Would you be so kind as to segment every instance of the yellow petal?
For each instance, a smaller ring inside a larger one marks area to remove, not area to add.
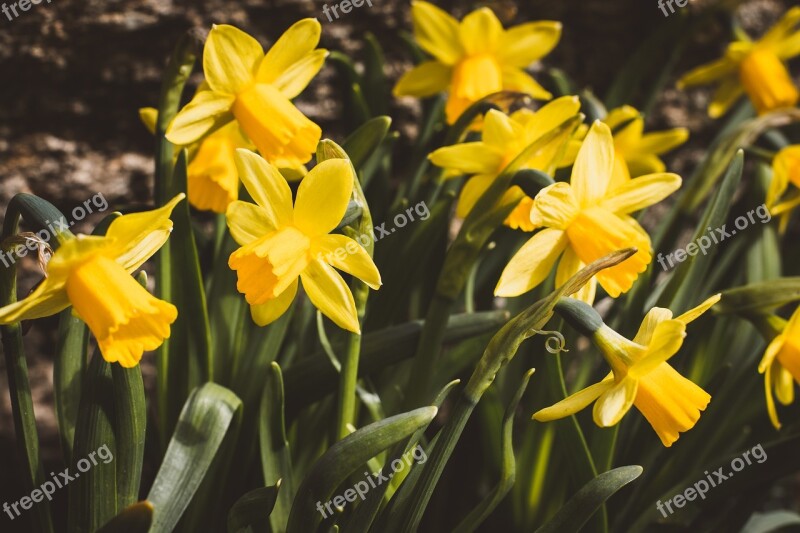
[[[482,133],[482,142],[491,147],[499,153],[503,153],[508,145],[513,144],[523,133],[521,126],[516,120],[502,112],[495,109],[486,112],[484,119],[484,125]]]
[[[209,86],[214,92],[235,95],[255,81],[255,77],[261,62],[264,57],[263,49],[256,39],[235,27],[228,25],[214,25],[205,43],[203,57],[203,66],[204,74]]]
[[[53,315],[69,307],[70,303],[65,288],[66,278],[50,275],[37,286],[35,290],[24,299],[0,308],[0,324],[6,325],[23,320],[29,320]]]
[[[581,208],[594,205],[601,200],[606,192],[612,174],[614,161],[614,148],[612,136],[609,127],[598,120],[591,127],[579,151],[572,171],[571,184],[576,199]]]
[[[246,245],[264,236],[273,231],[278,229],[272,222],[266,210],[259,206],[251,203],[237,200],[229,204],[226,213],[226,219],[228,227],[235,241],[241,245]]]
[[[404,96],[427,97],[446,90],[450,82],[452,72],[451,68],[437,61],[427,61],[418,65],[403,75],[397,83],[393,90],[393,94],[397,97]]]
[[[140,119],[145,126],[151,134],[155,134],[157,122],[158,110],[155,108],[149,107],[139,108],[139,113]]]
[[[260,156],[248,150],[237,149],[235,159],[239,176],[246,189],[255,202],[261,207],[266,215],[267,223],[274,229],[291,223],[293,219],[292,209],[292,193],[286,181],[275,167],[271,165]]]
[[[351,163],[344,159],[329,159],[315,166],[303,180],[298,188],[294,211],[295,225],[302,231],[308,235],[315,236],[327,234],[338,225],[345,213],[351,196],[355,177],[353,173]]]
[[[444,147],[436,150],[427,157],[434,165],[444,168],[457,170],[466,174],[485,174],[498,173],[502,168],[503,158],[501,153],[482,142],[470,142]]]
[[[792,35],[800,22],[800,7],[794,7],[787,11],[780,20],[765,33],[759,41],[759,44],[775,45],[786,39]]]
[[[466,217],[483,194],[491,185],[496,177],[494,174],[475,175],[469,179],[464,186],[461,191],[456,208],[456,216],[460,218],[466,218]]]
[[[686,325],[682,322],[678,320],[667,320],[659,323],[655,328],[646,353],[642,358],[634,363],[629,372],[632,377],[637,377],[645,375],[661,365],[675,355],[682,345],[685,334]]]
[[[547,408],[540,410],[533,415],[534,419],[541,422],[556,420],[572,415],[580,411],[596,400],[599,396],[607,391],[614,386],[614,382],[613,377],[609,375],[602,381],[592,385],[574,394]]]
[[[311,18],[306,18],[295,23],[287,29],[269,50],[259,66],[256,78],[260,83],[271,84],[298,63],[306,60],[319,43],[321,32],[321,26],[318,20]]]
[[[537,226],[542,226],[564,230],[578,214],[579,208],[571,186],[563,182],[558,182],[544,188],[537,194],[535,203],[531,213],[531,221]]]
[[[736,73],[739,64],[726,57],[724,57],[713,62],[697,67],[686,74],[678,81],[678,88],[684,88],[690,86],[706,84],[724,77],[728,77]]]
[[[707,311],[721,299],[721,294],[718,293],[708,298],[699,305],[694,308],[687,311],[675,318],[685,324],[692,322]]]
[[[197,93],[191,101],[175,116],[166,131],[166,138],[175,145],[186,146],[193,143],[205,136],[234,119],[231,110],[235,100],[233,96],[209,91],[202,91]]]
[[[639,153],[650,153],[658,155],[663,154],[684,143],[689,139],[689,131],[685,128],[674,128],[674,129],[650,133],[643,135],[638,146]]]
[[[631,105],[625,105],[611,110],[602,121],[612,130],[616,142],[621,126],[626,125],[622,130],[630,130],[627,135],[633,139],[629,140],[636,140],[641,137],[641,133],[643,128],[643,121],[640,112]]]
[[[229,203],[237,199],[239,191],[239,180],[234,158],[236,146],[231,135],[226,133],[226,129],[239,129],[235,123],[231,123],[224,128],[207,137],[201,143],[187,168],[187,191],[189,202],[198,209],[224,213]]]
[[[459,24],[454,18],[439,8],[427,2],[417,0],[412,2],[412,17],[415,39],[423,49],[446,65],[453,65],[464,53],[459,40]]]
[[[304,289],[312,303],[326,316],[343,329],[356,333],[361,333],[354,300],[349,288],[340,275],[330,266],[320,261],[315,260],[310,262],[308,266],[302,273],[300,277]]]
[[[294,106],[291,101],[272,85],[255,84],[237,95],[232,111],[244,131],[265,158],[270,161],[293,161],[304,163],[310,160],[321,137],[321,129]]]
[[[628,179],[623,181],[628,181],[631,177],[635,178],[650,174],[658,174],[666,172],[666,166],[662,160],[656,155],[648,154],[634,154],[626,156],[623,162],[628,167]],[[617,160],[615,157],[615,167]]]
[[[273,85],[287,98],[292,99],[299,95],[308,85],[321,69],[328,54],[328,51],[324,49],[318,49],[308,54],[302,59],[294,64],[274,80]]]
[[[660,323],[673,318],[673,314],[671,310],[665,308],[653,307],[645,316],[636,335],[632,342],[645,346],[649,345],[652,339],[656,327]]]
[[[177,309],[171,304],[155,298],[116,262],[109,258],[99,254],[75,267],[67,278],[66,291],[77,315],[84,321],[95,336],[104,359],[110,362],[118,362],[124,367],[132,367],[138,364],[143,352],[158,348],[170,334],[170,325],[177,319]]]
[[[544,229],[528,240],[512,258],[503,271],[495,289],[495,295],[507,297],[520,295],[532,289],[544,280],[549,274],[556,261],[568,243],[565,232],[554,229]]]
[[[362,245],[355,240],[344,235],[334,234],[320,236],[314,243],[313,257],[349,274],[359,279],[375,290],[379,289],[382,284],[380,274],[372,259]]]
[[[632,213],[659,202],[680,188],[682,181],[679,175],[668,173],[652,174],[629,180],[621,186],[612,191],[603,199],[599,206],[615,213]]]
[[[585,266],[577,256],[572,248],[567,247],[562,256],[557,269],[555,283],[556,287],[561,287],[574,275]],[[596,289],[597,283],[595,278],[593,278],[575,293],[565,295],[587,303],[591,305],[594,301],[596,294]]]
[[[775,392],[779,402],[783,405],[789,405],[793,403],[794,399],[794,391],[795,381],[791,373],[784,368],[776,365],[775,370]]]
[[[598,399],[593,408],[593,418],[596,424],[601,427],[610,427],[617,424],[629,410],[633,404],[635,399],[638,386],[638,382],[634,379],[625,378],[603,393]]]
[[[521,68],[525,68],[535,61],[547,55],[557,44],[561,35],[562,23],[554,21],[539,21],[523,24],[513,27],[503,33],[497,52],[499,59],[505,64]]]
[[[250,306],[251,316],[254,322],[259,326],[265,326],[273,322],[282,316],[288,309],[297,293],[298,281],[296,278],[289,286],[275,298],[264,303]]]
[[[769,418],[776,430],[780,430],[781,426],[774,401],[772,381],[773,377],[772,365],[764,374],[764,381],[765,397]]]
[[[768,345],[758,367],[759,373],[764,373],[772,365],[778,354],[783,348],[786,343],[786,336],[782,334],[776,336]]]
[[[519,229],[522,231],[529,232],[533,231],[536,227],[531,221],[531,213],[534,203],[534,199],[524,194],[521,188],[515,185],[510,188],[504,194],[503,203],[511,202],[517,195],[522,195],[522,199],[504,221],[504,224],[512,229]]]
[[[718,118],[725,114],[729,109],[743,94],[744,90],[737,78],[727,78],[722,81],[713,94],[712,101],[709,106],[708,113],[711,118]]]
[[[502,88],[506,90],[521,92],[529,95],[533,98],[543,100],[548,100],[552,98],[552,94],[541,86],[535,79],[525,72],[515,67],[507,66],[503,66],[501,72]]]
[[[174,208],[185,196],[182,192],[162,207],[154,210],[121,216],[113,220],[109,226],[105,236],[111,241],[109,252],[124,269],[131,272],[137,269],[163,246],[170,234],[173,224],[169,217]]]
[[[468,14],[461,22],[459,26],[459,35],[463,48],[467,54],[476,54],[492,52],[498,47],[503,31],[502,25],[495,15],[488,7],[483,7]]]
[[[780,59],[786,61],[791,59],[800,54],[800,30],[774,46],[774,50]]]

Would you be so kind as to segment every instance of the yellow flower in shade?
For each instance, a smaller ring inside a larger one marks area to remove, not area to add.
[[[234,155],[237,148],[255,149],[253,145],[245,138],[236,122],[231,122],[191,145],[186,147],[190,158],[187,170],[187,194],[189,203],[197,209],[224,213],[229,203],[237,199],[239,190],[239,179],[234,160]],[[141,119],[151,133],[155,133],[157,110],[153,108],[141,108],[140,113]]]
[[[137,365],[144,351],[155,350],[170,334],[170,325],[177,319],[177,310],[174,305],[151,296],[131,275],[166,242],[173,227],[169,217],[174,207],[185,195],[180,194],[163,207],[152,211],[121,216],[110,224],[105,236],[90,236],[82,235],[66,240],[54,253],[47,266],[47,276],[27,298],[0,309],[0,324],[6,324],[53,315],[72,305],[74,313],[86,323],[96,339],[104,359],[109,362],[119,362],[124,368]]]
[[[664,446],[669,447],[679,438],[679,434],[693,428],[711,398],[702,388],[680,374],[667,362],[682,347],[686,326],[720,300],[720,295],[715,295],[697,307],[673,319],[670,309],[654,308],[647,313],[633,341],[626,339],[604,324],[594,332],[593,338],[613,371],[601,381],[586,388],[549,407],[534,413],[533,418],[542,422],[560,419],[580,411],[596,400],[593,410],[593,419],[599,427],[609,427],[617,424],[632,406],[636,406],[657,433]]]
[[[575,297],[590,303],[594,301],[597,282],[601,285],[610,296],[616,297],[629,290],[640,272],[645,271],[652,258],[648,233],[628,214],[658,202],[679,188],[681,183],[680,176],[668,173],[649,174],[616,185],[612,181],[615,154],[612,137],[608,126],[596,120],[581,147],[574,164],[570,183],[559,182],[545,188],[536,196],[531,215],[532,224],[546,227],[533,235],[514,256],[505,268],[495,290],[496,296],[516,296],[531,290],[547,277],[557,260],[561,257],[556,273],[556,286],[560,286],[584,266],[614,251],[633,246],[638,247],[638,252],[619,265],[600,271]]]
[[[209,90],[198,92],[188,105],[180,111],[168,128],[166,136],[171,143],[185,146],[193,143],[226,124],[236,121],[261,154],[274,165],[281,168],[299,168],[311,158],[321,136],[321,129],[298,110],[291,102],[308,84],[321,68],[328,53],[323,49],[315,49],[319,41],[321,31],[319,22],[314,19],[303,19],[288,29],[265,55],[261,46],[254,38],[230,25],[214,25],[204,46],[203,67]]]
[[[578,113],[580,105],[578,98],[573,96],[565,96],[548,103],[536,112],[526,109],[521,109],[508,116],[497,110],[490,110],[486,115],[481,141],[464,143],[440,148],[429,155],[429,159],[436,165],[445,168],[452,174],[475,174],[465,184],[457,204],[456,215],[462,218],[466,217],[478,200],[508,164],[518,156],[530,145]],[[526,195],[504,223],[515,229],[530,231],[534,229],[529,216],[534,200]],[[552,150],[541,150],[522,167],[543,170],[551,164]],[[516,197],[515,190],[520,188],[513,185],[506,194],[507,198],[511,196]]]
[[[781,425],[779,421],[773,396],[773,388],[774,394],[783,405],[788,405],[794,402],[794,381],[800,382],[800,306],[794,312],[788,322],[775,317],[782,327],[782,331],[770,342],[759,365],[759,372],[764,374],[766,401],[770,420],[776,429],[780,429]]]
[[[687,128],[677,128],[644,134],[644,119],[637,109],[627,105],[613,110],[602,120],[612,131],[615,153],[612,184],[620,184],[632,178],[648,174],[666,172],[666,166],[659,156],[686,142],[689,136]],[[559,166],[566,167],[573,164],[582,142],[590,128],[586,125],[582,125],[571,140],[566,154]]]
[[[293,208],[291,189],[277,169],[255,153],[239,149],[235,160],[243,183],[256,204],[239,201],[230,204],[227,211],[228,226],[234,239],[242,246],[229,257],[229,267],[237,272],[238,280],[237,287],[250,305],[253,321],[263,326],[277,319],[288,309],[297,291],[299,278],[308,297],[318,309],[340,327],[356,333],[360,331],[353,295],[335,267],[360,279],[375,290],[381,286],[380,275],[370,256],[358,242],[344,235],[331,234],[343,217],[352,193],[354,176],[351,163],[344,159],[330,159],[316,165],[300,183]]]
[[[780,150],[773,159],[772,166],[772,179],[769,186],[766,199],[766,205],[772,215],[780,216],[780,228],[782,232],[786,229],[792,210],[800,204],[800,145],[790,145]],[[784,197],[784,194],[792,183],[796,187]]]
[[[796,106],[800,95],[785,64],[789,59],[800,54],[800,31],[796,31],[800,18],[800,7],[794,7],[787,12],[782,19],[757,41],[736,41],[729,44],[724,56],[720,59],[692,70],[679,81],[679,87],[719,82],[708,110],[709,116],[716,118],[721,116],[746,92],[759,114],[765,113],[779,108]]]
[[[446,110],[447,123],[453,124],[468,106],[486,96],[504,90],[523,92],[537,99],[550,99],[552,95],[539,85],[524,69],[550,52],[558,42],[561,32],[561,22],[543,21],[523,24],[506,30],[491,10],[485,7],[472,12],[460,22],[432,4],[422,1],[414,1],[411,6],[416,42],[435,59],[422,63],[401,77],[394,89],[394,96],[428,97],[442,91],[448,91]]]

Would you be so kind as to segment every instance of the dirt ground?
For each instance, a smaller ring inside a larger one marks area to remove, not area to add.
[[[153,180],[152,139],[139,121],[137,109],[156,103],[164,62],[179,36],[189,28],[209,29],[212,23],[231,23],[256,36],[264,45],[272,42],[293,22],[304,17],[318,17],[324,26],[321,46],[359,57],[363,32],[371,31],[385,48],[388,74],[395,80],[410,64],[396,36],[399,30],[410,30],[408,1],[377,0],[329,22],[322,12],[323,1],[273,0],[46,0],[11,21],[0,13],[0,211],[14,194],[27,191],[44,197],[66,213],[101,191],[113,209],[150,202]],[[612,78],[643,40],[665,21],[654,0],[521,0],[488,2],[506,23],[542,19],[564,21],[562,41],[545,62],[569,73],[577,83],[603,96]],[[693,134],[690,142],[667,161],[671,169],[686,176],[705,148],[713,125],[704,112],[710,94],[705,89],[684,93],[671,88],[663,93],[648,121],[650,127],[688,126]],[[26,335],[30,373],[45,462],[53,467],[59,455],[52,395],[52,352],[56,320],[43,318]],[[339,140],[346,132],[337,127],[341,106],[333,69],[327,66],[299,100],[301,109],[323,126],[324,135]],[[3,361],[0,357],[0,495],[0,501],[16,500],[14,477],[13,427]],[[719,54],[726,35],[723,18],[699,33],[680,59],[678,74]],[[744,1],[739,9],[746,28],[757,32],[773,21],[794,2],[775,0]],[[410,125],[418,109],[412,101],[393,104],[394,125],[405,135],[414,134]],[[446,0],[437,4],[459,16],[481,4]],[[89,229],[98,220],[96,215],[76,226],[77,231]],[[697,2],[687,9],[700,9],[711,1]],[[145,364],[146,377],[152,375],[151,365]]]

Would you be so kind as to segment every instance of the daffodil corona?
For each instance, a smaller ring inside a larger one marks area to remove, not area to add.
[[[431,3],[416,0],[411,3],[415,37],[420,46],[434,58],[419,65],[404,75],[394,88],[395,96],[427,97],[442,91],[448,91],[446,111],[447,122],[453,124],[468,106],[486,96],[503,90],[518,91],[539,99],[551,99],[551,94],[539,85],[524,69],[551,51],[560,39],[561,23],[552,21],[543,21],[523,24],[506,30],[491,10],[485,7],[472,12],[460,22]]]
[[[629,214],[656,203],[679,188],[681,183],[680,176],[668,173],[656,173],[616,183],[612,179],[615,154],[611,133],[607,125],[597,121],[592,126],[576,158],[570,183],[559,182],[545,188],[536,196],[531,213],[531,222],[545,228],[533,235],[513,257],[505,268],[495,290],[496,296],[516,296],[532,289],[546,278],[560,256],[555,285],[560,286],[584,266],[614,251],[633,246],[638,249],[637,253],[622,263],[602,271],[577,293],[577,298],[590,303],[594,301],[597,282],[601,285],[609,295],[615,298],[629,290],[639,274],[645,270],[652,259],[648,234]]]
[[[429,155],[429,159],[436,165],[459,173],[474,174],[466,183],[459,198],[456,213],[461,218],[466,217],[478,200],[507,165],[523,152],[530,145],[578,113],[580,106],[578,98],[573,96],[565,96],[548,103],[536,112],[526,109],[518,110],[509,116],[497,110],[491,110],[486,114],[481,141],[464,143],[440,148]],[[529,216],[534,199],[526,196],[506,220],[505,225],[531,232],[534,228]],[[553,150],[542,149],[521,167],[543,170],[552,163]],[[507,197],[513,196],[516,185],[507,192]]]
[[[301,182],[293,208],[291,189],[276,168],[254,153],[238,149],[236,161],[241,179],[256,205],[238,200],[229,205],[227,212],[228,225],[234,239],[242,246],[229,257],[229,266],[238,273],[238,287],[250,305],[252,318],[259,325],[265,325],[277,319],[288,309],[297,291],[299,278],[308,297],[318,309],[340,327],[353,332],[360,332],[353,294],[335,267],[360,279],[375,290],[381,286],[380,275],[370,256],[360,244],[345,235],[331,234],[344,215],[352,193],[354,176],[351,163],[345,159],[330,159],[317,164]],[[346,254],[336,253],[346,249]]]
[[[712,398],[703,389],[677,372],[667,361],[679,351],[685,336],[686,325],[697,318],[719,301],[721,295],[715,295],[693,309],[675,318],[670,310],[656,307],[648,312],[633,340],[628,340],[604,324],[591,308],[577,300],[565,300],[556,307],[569,321],[589,334],[600,349],[612,370],[602,381],[586,388],[549,407],[534,413],[533,418],[542,422],[563,418],[576,413],[594,402],[593,419],[599,427],[609,427],[617,424],[632,406],[636,406],[655,430],[664,446],[670,447],[681,434],[694,426]],[[586,315],[595,319],[587,322]],[[586,327],[588,322],[593,322],[594,326]]]
[[[729,44],[724,56],[720,59],[692,70],[680,80],[679,86],[688,86],[719,82],[708,110],[709,115],[713,118],[721,116],[746,92],[759,114],[785,107],[794,107],[800,98],[800,93],[794,84],[784,62],[800,54],[800,31],[796,28],[800,22],[800,7],[794,7],[758,41],[740,40]]]
[[[198,92],[189,104],[179,112],[167,130],[167,139],[178,145],[189,145],[228,123],[235,120],[264,157],[277,167],[298,169],[311,158],[321,136],[321,129],[298,110],[291,102],[308,84],[321,68],[328,53],[323,49],[316,49],[321,33],[320,23],[314,19],[303,19],[288,29],[265,55],[261,46],[254,38],[230,25],[214,25],[204,47],[203,64],[208,90]]]
[[[130,274],[137,269],[165,243],[172,229],[169,217],[174,207],[185,196],[181,194],[159,209],[119,217],[110,224],[105,236],[78,236],[64,241],[47,264],[47,275],[34,292],[24,299],[0,309],[0,325],[52,315],[72,305],[74,313],[85,322],[96,338],[104,359],[110,362],[118,362],[124,367],[133,367],[140,361],[143,352],[156,349],[170,336],[170,325],[177,319],[177,309],[171,304],[153,297]]]

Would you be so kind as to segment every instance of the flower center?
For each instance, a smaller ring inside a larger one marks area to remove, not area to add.
[[[466,57],[455,66],[452,79],[452,92],[454,96],[474,101],[502,89],[502,74],[500,66],[492,55],[483,53]]]
[[[794,84],[784,64],[773,52],[763,49],[756,49],[745,56],[740,65],[739,72],[741,83],[760,115],[775,109],[794,106],[800,98],[800,94]]]

